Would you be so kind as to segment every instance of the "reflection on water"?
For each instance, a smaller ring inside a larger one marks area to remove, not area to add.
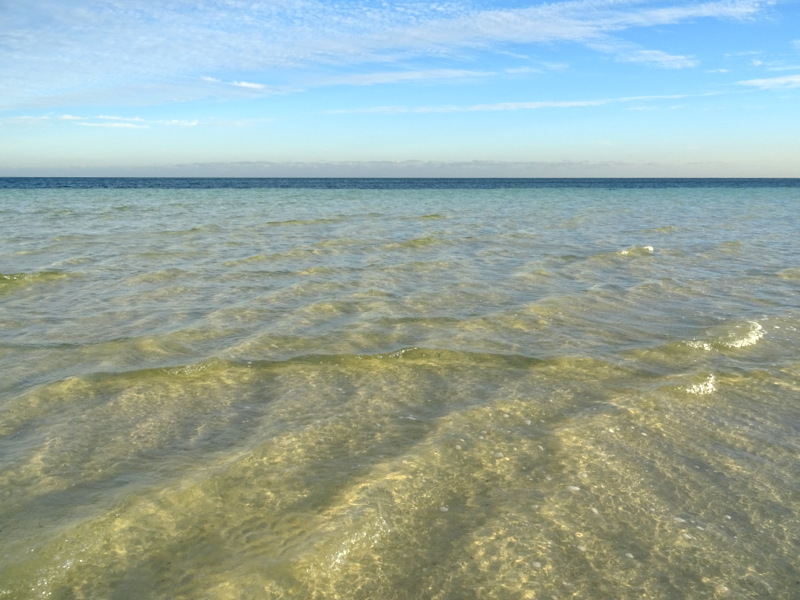
[[[800,422],[796,259],[786,189],[729,189],[576,187],[563,189],[271,190],[65,190],[22,201],[31,190],[5,190],[0,199],[7,225],[0,247],[0,365],[5,376],[0,383],[0,598],[349,598],[446,599],[793,598],[800,594],[798,432]],[[104,226],[110,201],[124,207]],[[41,233],[35,244],[19,223]]]

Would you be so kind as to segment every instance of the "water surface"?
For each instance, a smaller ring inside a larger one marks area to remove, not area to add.
[[[0,189],[0,598],[178,598],[585,599],[794,598],[800,594],[800,400],[800,253],[797,249],[800,180],[270,180],[4,179]]]

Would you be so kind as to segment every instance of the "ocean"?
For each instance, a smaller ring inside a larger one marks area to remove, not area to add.
[[[800,598],[800,180],[694,179],[5,179],[0,187],[0,599],[398,599],[772,599]]]

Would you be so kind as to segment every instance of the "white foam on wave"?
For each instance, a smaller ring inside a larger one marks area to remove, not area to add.
[[[627,255],[631,255],[654,254],[654,247],[649,245],[645,246],[635,246],[622,250],[619,254],[624,256]]]
[[[688,393],[698,395],[705,395],[710,394],[716,391],[716,379],[713,373],[708,376],[708,378],[702,383],[692,385],[684,390]]]
[[[707,342],[702,341],[698,340],[693,340],[685,343],[687,345],[696,349],[701,349],[707,351],[711,351],[713,346]]]
[[[762,326],[758,323],[754,321],[749,321],[749,330],[743,337],[731,337],[733,338],[722,343],[729,348],[742,348],[756,344],[764,335],[765,333]]]
[[[695,339],[684,343],[689,347],[706,351],[710,351],[715,348],[720,349],[728,348],[733,349],[743,348],[754,345],[765,336],[765,332],[763,328],[758,322],[753,321],[749,321],[745,324],[738,325],[732,329],[726,327],[724,331],[711,334],[712,341],[699,340]]]

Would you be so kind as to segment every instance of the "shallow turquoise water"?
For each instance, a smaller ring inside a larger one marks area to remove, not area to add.
[[[0,598],[788,598],[800,595],[800,469],[798,463],[800,416],[798,186],[601,182],[548,186],[460,185],[351,186],[330,187],[10,187],[0,192]]]

